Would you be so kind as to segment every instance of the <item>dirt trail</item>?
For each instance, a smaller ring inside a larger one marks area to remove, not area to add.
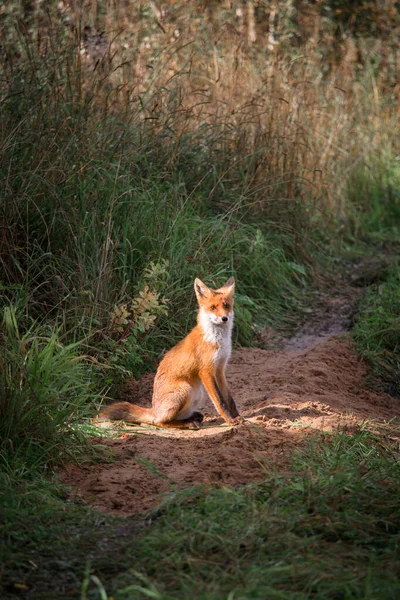
[[[202,428],[196,431],[163,430],[149,427],[124,426],[119,438],[103,442],[115,455],[115,461],[85,466],[68,466],[61,475],[61,480],[72,486],[72,493],[101,511],[117,514],[140,514],[157,505],[162,495],[178,487],[199,483],[210,485],[235,485],[261,479],[264,471],[272,466],[283,468],[293,450],[305,444],[307,437],[319,430],[327,431],[341,427],[351,431],[365,421],[385,421],[400,417],[400,401],[392,397],[367,390],[363,382],[367,367],[356,355],[350,337],[342,334],[349,327],[359,289],[354,288],[339,296],[321,295],[318,311],[290,341],[275,340],[280,349],[239,349],[234,352],[228,371],[228,379],[240,412],[247,421],[238,427],[227,427],[215,414],[211,402],[204,406],[205,422]],[[140,382],[131,382],[125,392],[125,398],[148,406],[151,394],[153,375],[148,373]]]

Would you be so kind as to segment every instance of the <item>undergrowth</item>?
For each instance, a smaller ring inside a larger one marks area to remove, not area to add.
[[[17,582],[25,588],[25,598],[53,598],[62,594],[76,596],[80,589],[83,598],[114,598],[124,600],[149,597],[165,600],[179,597],[205,599],[238,598],[336,599],[395,600],[399,593],[398,568],[400,541],[399,503],[400,491],[399,455],[397,445],[364,431],[353,434],[324,434],[313,439],[305,451],[299,451],[284,474],[275,473],[266,467],[264,482],[235,488],[202,487],[176,492],[152,515],[150,527],[131,519],[100,515],[83,507],[71,506],[66,512],[63,502],[55,497],[49,506],[45,496],[40,500],[27,489],[25,496],[6,496],[6,543],[2,547],[5,589],[12,590]]]
[[[379,387],[383,387],[389,392],[396,395],[400,395],[400,271],[398,267],[392,271],[387,280],[370,287],[367,291],[360,305],[353,333],[353,337],[358,351],[367,361],[375,378],[373,383]]]
[[[390,152],[387,155],[382,147],[382,155],[378,157],[371,157],[363,164],[356,167],[349,177],[347,192],[350,200],[353,213],[353,225],[355,237],[363,241],[378,243],[396,244],[399,240],[400,226],[400,168],[398,159],[394,159]]]
[[[57,330],[32,323],[28,329],[20,330],[15,311],[5,308],[1,331],[0,377],[0,471],[4,477],[32,480],[39,473],[45,471],[50,472],[55,465],[66,460],[75,460],[91,452],[87,436],[96,434],[89,422],[91,407],[101,402],[101,395],[94,384],[94,370],[89,356],[80,354],[81,349],[79,343],[64,343]]]

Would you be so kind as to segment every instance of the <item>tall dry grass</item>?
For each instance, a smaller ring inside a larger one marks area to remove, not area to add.
[[[41,2],[30,2],[31,10],[25,13],[25,24],[19,23],[19,41],[28,60],[57,60],[58,72],[54,84],[69,87],[70,101],[91,104],[92,118],[113,115],[142,129],[142,136],[151,140],[152,152],[161,153],[163,168],[167,173],[192,163],[193,154],[214,173],[208,190],[209,198],[220,210],[245,208],[268,215],[283,215],[289,226],[299,229],[291,210],[292,203],[303,202],[316,216],[349,218],[345,185],[357,165],[370,164],[372,156],[397,156],[399,54],[396,42],[397,12],[389,2],[386,12],[368,8],[356,37],[348,30],[339,37],[334,3],[326,2],[319,11],[289,0],[269,7],[251,2],[222,3],[206,7],[200,2],[166,3],[63,2],[50,4],[47,14]],[[201,186],[194,165],[190,172],[185,172],[186,185]],[[73,55],[61,53],[62,40],[76,49]],[[230,201],[230,191],[239,187],[242,200]],[[8,76],[18,60],[10,49]],[[377,26],[364,33],[368,19],[377,21]],[[11,32],[12,20],[10,15],[3,23]],[[352,23],[345,10],[344,24]],[[228,180],[229,190],[220,182]]]

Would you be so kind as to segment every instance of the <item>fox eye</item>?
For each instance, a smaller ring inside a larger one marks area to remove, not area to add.
[[[212,305],[211,308],[211,310],[214,310],[212,311],[216,310],[216,306],[214,305]]]
[[[225,309],[228,309],[226,310],[230,309],[230,304],[228,303],[224,303],[224,305],[223,305]]]

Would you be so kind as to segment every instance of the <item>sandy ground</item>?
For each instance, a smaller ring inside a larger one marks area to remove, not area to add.
[[[319,312],[290,341],[275,341],[279,349],[267,350],[255,348],[234,351],[228,371],[228,380],[239,410],[247,421],[237,427],[229,427],[219,418],[210,402],[204,406],[205,421],[201,429],[185,431],[164,430],[145,426],[122,426],[118,439],[102,441],[114,456],[114,460],[85,466],[68,466],[61,474],[61,480],[71,486],[71,493],[101,511],[117,514],[142,514],[159,504],[165,494],[173,493],[174,489],[199,483],[207,485],[234,485],[260,480],[266,470],[273,468],[283,469],[293,451],[303,446],[309,436],[318,431],[332,431],[339,427],[351,431],[363,424],[388,421],[400,417],[400,403],[398,399],[368,390],[365,385],[366,366],[356,355],[350,337],[342,332],[349,326],[357,290],[350,290],[346,297],[322,297]],[[139,381],[128,382],[123,399],[149,406],[154,374],[148,374]]]

